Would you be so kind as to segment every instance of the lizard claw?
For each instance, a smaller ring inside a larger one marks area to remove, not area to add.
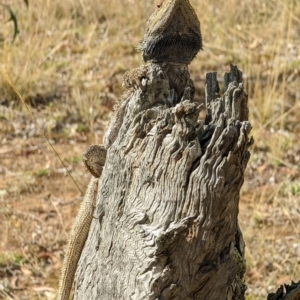
[[[172,89],[170,90],[169,91],[169,95],[167,99],[166,98],[167,102],[167,106],[172,107],[176,105],[177,101],[177,94],[175,90],[176,89]]]
[[[191,89],[190,87],[186,87],[184,90],[183,95],[181,101],[182,102],[185,100],[191,100]]]

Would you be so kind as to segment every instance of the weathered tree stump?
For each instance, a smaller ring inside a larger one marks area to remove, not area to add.
[[[299,300],[300,298],[300,281],[297,283],[296,283],[292,281],[291,285],[286,284],[282,285],[277,289],[276,293],[269,293],[267,300]]]
[[[93,221],[77,270],[74,299],[202,299],[243,299],[246,286],[243,279],[245,270],[244,243],[237,219],[238,215],[239,195],[244,178],[244,171],[250,156],[248,149],[253,140],[248,137],[251,127],[248,121],[247,97],[241,82],[242,73],[235,67],[231,67],[231,72],[225,75],[225,85],[228,91],[220,98],[215,72],[207,75],[207,116],[205,122],[198,120],[201,105],[191,102],[188,87],[180,102],[174,107],[168,81],[163,72],[152,69],[148,71],[148,81],[144,80],[145,91],[138,89],[132,92],[127,101],[124,117],[116,139],[108,150],[106,161],[99,183],[99,188],[95,213],[98,218]]]

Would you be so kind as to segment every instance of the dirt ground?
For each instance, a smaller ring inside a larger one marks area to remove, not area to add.
[[[81,200],[91,176],[86,170],[81,160],[81,154],[89,144],[95,143],[96,137],[89,132],[80,131],[78,124],[66,124],[50,138],[50,142],[62,161],[59,160],[53,149],[29,116],[25,114],[9,121],[2,120],[5,125],[1,127],[0,170],[0,216],[1,220],[0,241],[0,299],[54,299],[63,257],[63,251],[66,243],[69,230]],[[38,112],[34,111],[35,115],[43,115],[43,108]],[[67,137],[64,131],[67,126],[70,130]],[[101,121],[100,127],[105,127],[107,122]]]

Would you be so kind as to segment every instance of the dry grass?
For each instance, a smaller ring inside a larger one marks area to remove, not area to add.
[[[282,283],[300,279],[299,259],[300,255],[299,205],[300,201],[300,143],[299,106],[300,90],[300,2],[293,0],[271,0],[267,1],[251,0],[213,0],[209,1],[192,1],[201,21],[205,50],[199,54],[191,66],[191,71],[197,87],[197,98],[202,99],[205,72],[218,70],[220,76],[227,69],[229,63],[236,64],[244,72],[245,84],[249,94],[250,117],[255,141],[242,194],[240,213],[240,221],[247,247],[247,267],[248,299],[266,299],[266,294]],[[116,1],[72,0],[30,1],[28,10],[21,0],[0,0],[17,10],[20,33],[12,44],[12,22],[4,23],[10,16],[0,8],[0,60],[24,97],[32,106],[36,118],[58,149],[60,154],[83,189],[88,179],[77,157],[88,143],[100,141],[114,100],[122,94],[121,79],[124,72],[141,64],[140,54],[135,51],[150,12],[154,9],[154,1],[147,2],[139,0]],[[53,299],[61,262],[62,249],[70,223],[77,207],[63,204],[71,199],[80,199],[80,194],[62,170],[59,162],[46,144],[40,132],[24,114],[17,114],[24,109],[11,89],[0,76],[0,104],[11,108],[10,115],[0,118],[1,155],[0,166],[0,213],[2,220],[0,239],[0,295],[9,299]]]

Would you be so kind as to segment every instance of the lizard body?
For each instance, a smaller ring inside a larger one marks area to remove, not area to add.
[[[138,48],[142,53],[143,59],[146,64],[138,68],[125,73],[123,79],[123,85],[127,91],[124,95],[122,100],[104,136],[104,147],[100,145],[91,145],[83,155],[83,160],[87,168],[93,176],[100,178],[105,161],[106,155],[106,151],[115,140],[121,127],[130,97],[131,91],[139,86],[143,92],[145,88],[141,83],[143,78],[147,78],[147,73],[150,67],[156,67],[165,72],[169,81],[169,86],[170,90],[174,90],[176,95],[174,105],[179,101],[186,87],[191,87],[191,98],[193,98],[194,92],[194,85],[189,73],[188,66],[195,56],[202,48],[202,38],[200,28],[200,23],[194,10],[188,0],[157,0],[157,9],[151,16],[147,23],[143,38]],[[92,219],[92,206],[97,194],[98,182],[98,178],[93,178],[91,181],[80,209],[72,228],[66,252],[61,275],[57,300],[68,300],[79,259],[87,237]]]

